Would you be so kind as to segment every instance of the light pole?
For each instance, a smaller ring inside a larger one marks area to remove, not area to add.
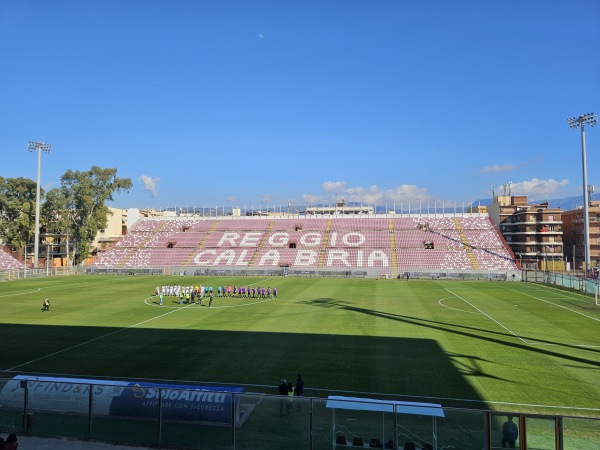
[[[39,246],[39,226],[40,204],[40,189],[41,167],[41,153],[44,152],[49,153],[51,148],[51,144],[29,141],[28,148],[29,152],[38,151],[37,177],[36,200],[35,232],[34,253],[34,268],[37,268],[38,264]]]
[[[584,279],[590,267],[590,251],[589,238],[588,195],[587,177],[586,156],[585,124],[588,124],[593,127],[597,124],[597,117],[593,112],[576,117],[570,118],[567,121],[570,127],[574,129],[581,128],[582,161],[583,183],[583,196],[584,242],[584,261],[585,265],[584,274]]]

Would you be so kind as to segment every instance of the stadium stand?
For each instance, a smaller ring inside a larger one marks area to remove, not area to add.
[[[91,266],[99,267],[143,268],[161,266],[180,266],[268,268],[284,266],[306,269],[310,268],[375,269],[384,274],[394,275],[419,269],[440,270],[517,270],[514,256],[487,215],[478,214],[465,216],[373,217],[364,216],[319,218],[308,217],[283,218],[267,217],[245,217],[140,219],[130,229],[128,233],[109,249],[98,256]]]
[[[3,248],[0,248],[0,270],[23,269],[23,263],[17,259]]]

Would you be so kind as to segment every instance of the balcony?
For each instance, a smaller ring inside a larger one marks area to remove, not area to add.
[[[558,229],[553,230],[546,228],[541,228],[537,230],[538,233],[547,234],[561,234],[563,233],[562,229]]]

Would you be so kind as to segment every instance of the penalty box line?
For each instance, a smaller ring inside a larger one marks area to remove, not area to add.
[[[120,329],[97,337],[89,340],[69,347],[49,354],[29,361],[12,367],[4,370],[5,371],[13,371],[16,369],[62,353],[64,353],[91,343],[105,338],[116,334],[139,326],[152,321],[166,316],[175,312],[181,311],[192,305],[189,305],[182,308],[178,308],[154,317]]]
[[[524,339],[504,325],[479,308],[478,308],[468,301],[459,295],[453,292],[449,288],[444,288],[449,292],[456,297],[460,299],[482,314],[502,328],[504,329],[525,344],[529,344],[529,342]]]

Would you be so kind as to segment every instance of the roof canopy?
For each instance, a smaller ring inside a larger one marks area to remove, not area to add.
[[[431,403],[409,402],[386,400],[381,400],[362,398],[339,396],[329,396],[326,405],[327,408],[338,409],[395,413],[437,417],[445,417],[443,410],[441,405]]]

